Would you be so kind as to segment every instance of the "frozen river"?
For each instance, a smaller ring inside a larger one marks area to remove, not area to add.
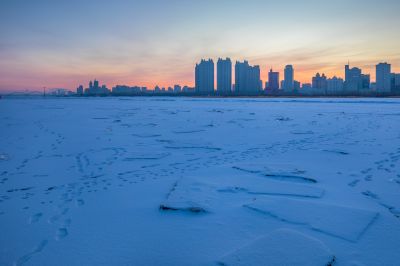
[[[221,99],[140,97],[136,98],[74,98],[0,99],[0,265],[283,265],[400,265],[400,99]]]

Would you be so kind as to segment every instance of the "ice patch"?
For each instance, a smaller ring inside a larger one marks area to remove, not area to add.
[[[334,149],[336,150],[322,150],[325,152],[333,153],[341,155],[349,155],[349,152],[342,150]]]
[[[165,146],[165,148],[170,149],[175,149],[179,150],[180,149],[197,150],[205,150],[216,151],[220,151],[221,149],[222,148],[207,146],[194,146],[196,145],[191,146],[187,145],[189,146]]]
[[[175,183],[167,196],[166,200],[160,204],[160,210],[166,211],[168,210],[177,211],[181,211],[195,213],[205,213],[210,211],[210,207],[213,202],[216,202],[215,188],[208,184],[198,182],[192,179],[188,178],[184,178],[179,181]]]
[[[160,210],[186,211],[196,213],[202,213],[214,211],[226,200],[230,202],[235,201],[239,201],[241,205],[257,195],[264,195],[288,197],[313,198],[321,198],[324,194],[324,189],[316,187],[301,184],[282,182],[274,180],[265,179],[257,176],[253,177],[240,178],[234,177],[228,176],[211,177],[207,176],[191,177],[185,177],[176,182],[170,190],[165,201],[160,206]],[[226,193],[240,193],[242,194],[233,196],[226,195],[222,195]]]
[[[335,261],[335,257],[326,245],[319,240],[293,230],[287,229],[279,229],[266,236],[259,238],[245,246],[226,255],[220,259],[219,264],[229,266],[265,265],[274,266],[289,265],[293,266],[298,265],[314,266],[329,265],[333,265]]]
[[[317,180],[313,178],[301,175],[305,172],[292,166],[280,164],[274,165],[273,164],[266,166],[262,164],[240,164],[232,167],[234,169],[245,172],[249,173],[258,174],[268,178],[280,180],[285,181],[305,183],[317,183]]]
[[[191,130],[177,131],[173,131],[173,133],[178,134],[186,134],[197,133],[206,131],[201,129],[199,130]]]
[[[262,214],[278,219],[282,221],[294,224],[300,224],[308,226],[312,229],[353,242],[357,241],[373,222],[378,217],[378,213],[365,210],[335,205],[299,200],[287,199],[259,199],[243,206]]]
[[[153,138],[162,136],[159,134],[154,134],[148,133],[150,134],[133,134],[131,135],[137,137],[142,138]]]
[[[320,188],[303,185],[297,184],[290,184],[272,181],[263,182],[259,180],[252,182],[246,182],[246,184],[226,187],[218,189],[219,192],[229,192],[233,193],[240,192],[246,192],[249,194],[267,195],[284,196],[302,197],[309,198],[321,198],[324,194],[324,190]]]
[[[162,159],[170,155],[169,153],[133,153],[135,154],[130,154],[132,155],[123,159],[125,161],[145,160],[157,160]]]
[[[312,131],[291,131],[291,134],[298,135],[311,135],[315,133]]]

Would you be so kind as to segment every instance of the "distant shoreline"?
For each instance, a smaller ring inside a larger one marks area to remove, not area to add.
[[[283,98],[298,99],[306,98],[310,99],[314,98],[318,99],[324,98],[328,99],[331,98],[341,98],[345,99],[347,98],[351,99],[356,98],[364,98],[368,99],[375,98],[400,98],[400,95],[335,95],[329,95],[331,96],[323,95],[205,95],[183,94],[178,94],[173,95],[167,94],[148,94],[126,95],[50,95],[42,96],[44,95],[26,94],[0,94],[0,99],[13,98],[74,98],[99,98],[134,97],[154,97],[177,98],[206,98],[215,99],[244,98],[277,99]]]

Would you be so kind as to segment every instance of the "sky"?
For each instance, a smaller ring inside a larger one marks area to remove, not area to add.
[[[145,86],[152,88],[156,85],[168,87],[177,84],[194,86],[194,65],[203,58],[212,58],[216,64],[218,57],[229,57],[234,61],[247,59],[251,65],[260,65],[262,81],[266,81],[269,68],[280,71],[283,79],[283,69],[286,64],[293,64],[295,71],[295,79],[303,83],[311,81],[312,76],[318,72],[343,77],[345,63],[362,68],[364,73],[371,73],[371,79],[375,80],[375,65],[380,62],[392,63],[392,72],[400,72],[400,1],[396,0],[241,0],[201,0],[145,0],[141,1],[116,0],[112,1],[96,0],[0,0],[0,91],[39,90],[44,87],[74,89],[81,84],[87,87],[88,81],[95,78],[110,88],[118,84]]]

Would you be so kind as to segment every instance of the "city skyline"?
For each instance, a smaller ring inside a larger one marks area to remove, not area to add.
[[[59,87],[74,90],[77,84],[86,84],[87,80],[96,78],[111,87],[120,84],[135,84],[151,88],[172,86],[177,83],[194,87],[195,83],[193,68],[200,58],[230,58],[236,61],[249,61],[251,65],[260,65],[260,79],[267,82],[270,69],[280,72],[282,78],[285,65],[292,64],[295,70],[294,79],[302,83],[310,83],[317,72],[327,76],[345,78],[344,64],[350,61],[350,65],[363,69],[364,73],[370,74],[370,80],[375,82],[375,65],[380,62],[390,62],[392,72],[400,73],[400,35],[395,29],[400,23],[396,10],[400,10],[400,3],[394,0],[378,1],[312,1],[284,1],[277,3],[270,1],[221,1],[215,2],[151,1],[117,1],[113,4],[100,1],[60,1],[56,3],[42,0],[32,3],[18,0],[14,1],[5,0],[1,3],[0,13],[1,17],[0,32],[4,37],[0,43],[0,93],[9,90],[40,90],[44,87]],[[217,88],[217,78],[213,87]],[[236,76],[232,72],[232,81]]]
[[[114,86],[110,89],[104,84],[100,86],[98,80],[90,81],[89,86],[85,89],[81,83],[76,89],[76,93],[63,89],[53,89],[51,94],[62,96],[70,95],[87,96],[111,95],[119,96],[159,94],[174,95],[231,96],[353,96],[400,96],[400,73],[392,72],[391,64],[381,62],[375,65],[376,82],[371,82],[371,75],[364,73],[361,68],[350,66],[349,62],[344,66],[345,78],[334,76],[330,77],[322,73],[317,72],[312,78],[312,83],[302,83],[294,79],[295,70],[293,65],[286,65],[284,71],[282,80],[280,80],[278,72],[271,69],[268,73],[268,80],[264,82],[260,78],[260,66],[252,65],[246,60],[242,62],[236,61],[233,67],[231,58],[219,58],[215,68],[214,59],[203,59],[196,63],[194,70],[195,78],[195,87],[177,84],[173,86],[163,87],[156,85],[154,89],[144,86],[121,84]],[[216,79],[217,87],[214,86]],[[234,81],[232,78],[234,72]]]

